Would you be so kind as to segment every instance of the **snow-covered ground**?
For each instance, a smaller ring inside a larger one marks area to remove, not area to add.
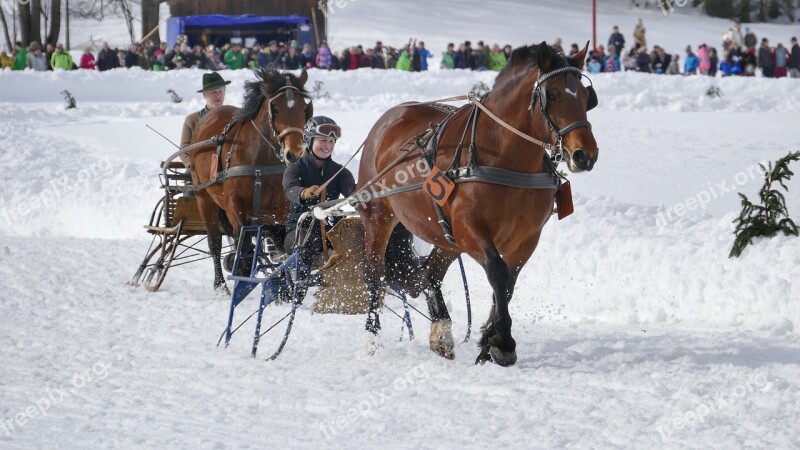
[[[781,237],[757,243],[736,260],[727,259],[741,192],[754,198],[763,181],[756,165],[799,149],[800,82],[793,80],[683,78],[620,74],[593,77],[601,105],[589,114],[601,153],[593,172],[570,176],[576,198],[575,215],[547,225],[539,249],[522,273],[511,309],[520,360],[515,367],[474,366],[475,340],[457,347],[455,361],[443,361],[428,350],[426,320],[416,315],[417,341],[400,340],[400,321],[384,312],[383,349],[374,356],[366,355],[362,316],[311,315],[307,305],[300,311],[285,353],[273,363],[249,359],[249,324],[226,351],[214,347],[226,320],[228,301],[211,293],[210,262],[172,268],[161,290],[152,294],[126,285],[149,244],[143,225],[158,197],[158,163],[174,149],[144,125],[149,125],[177,142],[183,115],[200,108],[200,72],[153,73],[121,70],[110,73],[0,73],[0,170],[0,448],[256,448],[284,446],[295,448],[490,448],[680,448],[800,448],[800,239]],[[334,156],[340,161],[356,149],[379,114],[396,103],[462,94],[480,81],[492,85],[492,74],[457,72],[415,74],[364,70],[351,73],[311,71],[309,85],[321,80],[329,96],[315,101],[315,112],[333,116],[345,129]],[[418,12],[421,2],[372,1],[350,2],[331,20],[338,40],[405,40],[399,7]],[[533,42],[584,30],[582,14],[562,12],[558,22],[530,15],[553,29],[532,27],[470,26],[487,40]],[[447,2],[428,2],[427,32],[462,40],[463,23],[476,24],[480,10],[456,7],[447,21],[434,19]],[[650,30],[692,42],[706,39],[697,29],[717,30],[723,23],[680,11],[671,19],[675,30]],[[490,289],[481,268],[467,260],[475,323],[483,323],[491,305]],[[445,291],[457,338],[466,332],[466,311],[456,268],[446,278]],[[222,73],[229,80],[228,103],[239,104],[248,71]],[[787,200],[790,213],[800,214],[800,182],[794,179]],[[66,88],[77,98],[78,108],[65,112],[60,92]],[[620,18],[630,21],[640,12],[615,4]],[[536,6],[553,15],[561,2],[541,1]],[[724,96],[713,100],[704,95],[709,86],[719,86]],[[185,102],[172,104],[167,89],[175,89]],[[526,8],[524,2],[496,2],[499,7]],[[278,318],[288,309],[270,306],[269,317]],[[797,29],[772,25],[787,36]],[[274,347],[274,336],[261,347]]]

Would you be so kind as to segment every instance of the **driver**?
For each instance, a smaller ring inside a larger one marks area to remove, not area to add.
[[[287,235],[284,246],[287,253],[292,253],[295,243],[296,227],[301,226],[300,238],[304,237],[310,225],[312,228],[308,243],[301,251],[300,257],[305,267],[309,268],[315,255],[322,251],[322,240],[320,227],[311,216],[302,224],[298,224],[300,216],[311,209],[320,202],[321,191],[320,186],[333,179],[325,188],[325,201],[351,195],[355,191],[356,185],[352,173],[331,158],[336,142],[341,137],[341,129],[331,118],[324,116],[315,116],[308,120],[304,128],[303,135],[305,151],[303,156],[288,167],[284,174],[283,185],[285,195],[290,203],[290,212],[286,227]]]
[[[188,115],[185,119],[183,126],[180,144],[181,149],[187,146],[191,143],[193,132],[198,122],[210,111],[224,104],[226,87],[232,81],[226,81],[216,72],[203,74],[202,83],[202,89],[196,92],[202,93],[206,103],[205,107],[201,110]],[[188,169],[190,166],[190,156],[185,153],[180,155],[181,160]]]

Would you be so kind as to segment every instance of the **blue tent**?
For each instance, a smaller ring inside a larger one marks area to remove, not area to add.
[[[306,17],[294,15],[286,16],[266,16],[244,15],[239,16],[225,15],[203,15],[199,16],[170,17],[167,22],[167,42],[169,47],[175,46],[179,35],[187,35],[188,45],[203,44],[202,36],[205,31],[208,42],[220,46],[228,42],[233,38],[240,38],[244,40],[252,38],[263,44],[273,39],[283,41],[290,39],[295,39],[302,45],[309,42],[315,50],[316,46],[310,19]]]

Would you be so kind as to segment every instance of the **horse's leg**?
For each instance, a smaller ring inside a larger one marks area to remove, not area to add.
[[[452,322],[441,292],[442,281],[449,267],[458,255],[434,247],[426,263],[427,273],[425,293],[432,322],[429,340],[431,350],[448,359],[454,359],[454,340],[452,334]]]
[[[490,355],[492,361],[502,366],[510,366],[516,362],[516,343],[511,334],[512,321],[508,309],[512,291],[509,287],[514,285],[516,277],[516,271],[512,272],[498,251],[493,242],[487,239],[488,232],[482,235],[482,230],[479,226],[466,231],[466,235],[460,238],[461,247],[468,250],[469,255],[481,264],[493,289],[493,307],[479,343],[481,350],[476,363],[485,362]]]
[[[379,202],[373,202],[363,208],[361,213],[365,234],[365,277],[369,298],[369,304],[366,325],[366,330],[371,333],[377,335],[381,328],[379,318],[379,308],[384,288],[385,262],[385,254],[388,243],[396,222],[391,211]]]
[[[218,212],[219,208],[205,191],[201,191],[196,194],[199,211],[204,224],[208,232],[207,237],[209,249],[214,267],[214,290],[228,291],[223,275],[220,258],[222,245],[222,235],[219,231],[220,225]]]
[[[241,246],[242,254],[246,254],[252,252],[254,247],[253,243],[254,235],[242,242],[239,242],[242,227],[247,225],[246,211],[253,207],[246,202],[232,196],[228,196],[228,205],[224,211],[232,227],[237,247]],[[240,259],[238,270],[235,275],[240,276],[251,276],[252,258]]]
[[[483,333],[479,343],[480,353],[476,360],[476,364],[481,363],[481,364],[492,360],[492,356],[490,354],[490,346],[489,342],[492,337],[496,335],[495,323],[496,317],[496,311],[495,307],[496,303],[496,298],[493,293],[493,305],[488,319],[482,328]],[[512,298],[515,285],[519,271],[518,270],[511,273],[508,284],[508,302]]]

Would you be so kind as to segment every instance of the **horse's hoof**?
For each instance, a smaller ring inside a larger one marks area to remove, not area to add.
[[[483,347],[485,348],[481,348],[481,352],[480,353],[476,359],[475,364],[478,365],[478,364],[482,365],[486,363],[487,362],[491,362],[491,356],[489,355],[489,351],[488,347]]]
[[[225,255],[222,260],[222,265],[225,271],[229,273],[232,272],[233,265],[234,263],[235,255],[234,253],[230,253],[226,255]]]
[[[503,367],[513,366],[517,360],[517,356],[515,351],[505,352],[496,347],[491,346],[489,350],[489,354],[493,362]]]
[[[431,350],[435,353],[447,359],[451,360],[455,358],[454,347],[454,340],[452,334],[452,321],[448,319],[435,322],[431,325],[431,329],[429,337],[429,342]]]
[[[215,295],[222,297],[230,297],[231,293],[226,284],[222,284],[214,287],[214,291]]]
[[[372,356],[379,352],[383,345],[379,334],[375,333],[375,334],[370,333],[368,337],[366,345],[366,349],[367,355]]]
[[[377,336],[381,328],[379,317],[376,313],[369,312],[365,328],[367,332]]]

